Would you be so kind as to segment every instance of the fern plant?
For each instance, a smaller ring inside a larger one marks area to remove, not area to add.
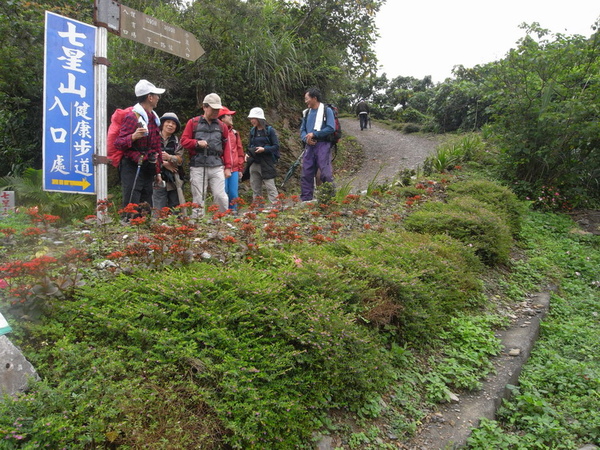
[[[16,204],[25,207],[38,206],[40,213],[57,215],[63,218],[69,218],[80,217],[84,214],[89,214],[93,212],[95,207],[95,198],[92,196],[86,196],[79,194],[71,194],[51,192],[43,190],[43,174],[41,169],[26,168],[21,176],[17,176],[13,175],[0,178],[0,191],[9,190],[14,190],[16,195]]]

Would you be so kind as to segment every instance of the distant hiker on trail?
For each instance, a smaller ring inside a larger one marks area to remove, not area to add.
[[[275,166],[279,158],[279,142],[277,134],[272,126],[267,125],[263,109],[256,107],[251,109],[248,118],[252,126],[250,133],[249,143],[247,149],[247,168],[250,178],[250,182],[253,193],[253,198],[262,197],[263,182],[266,189],[269,202],[273,204],[277,202],[278,191],[275,184],[275,179],[277,172]]]
[[[184,175],[182,166],[184,150],[179,143],[179,139],[177,135],[181,128],[181,124],[176,114],[171,111],[162,115],[160,118],[161,123],[160,132],[162,144],[162,166],[161,175],[164,185],[155,185],[153,193],[153,207],[158,211],[165,207],[174,208],[181,204],[185,203],[182,188]]]
[[[243,172],[245,157],[241,136],[233,127],[233,115],[237,112],[229,110],[227,107],[222,107],[219,112],[219,119],[227,126],[229,133],[228,135],[229,149],[231,153],[231,162],[232,166],[231,173],[231,177],[225,179],[225,188],[229,201],[229,208],[235,212],[238,206],[232,201],[239,197],[239,182]]]
[[[300,131],[300,136],[305,146],[304,154],[302,162],[301,189],[301,201],[312,201],[314,194],[314,179],[318,169],[320,171],[320,179],[323,183],[328,182],[333,183],[331,159],[331,148],[333,143],[329,140],[335,131],[335,118],[333,110],[322,102],[322,98],[320,90],[316,88],[311,88],[305,94],[305,102],[308,108],[304,113]]]
[[[221,99],[216,93],[211,93],[204,98],[202,107],[205,114],[193,118],[188,121],[181,138],[181,145],[189,152],[190,160],[190,177],[193,202],[201,206],[193,211],[192,217],[197,218],[204,215],[204,209],[207,187],[209,183],[215,201],[221,213],[227,211],[229,202],[225,189],[225,179],[231,176],[232,163],[228,140],[229,131],[226,125],[218,119],[219,112],[222,107]]]
[[[154,111],[165,89],[158,88],[147,80],[142,79],[135,85],[135,94],[138,102],[128,114],[123,119],[118,137],[114,140],[114,147],[124,153],[119,166],[120,177],[122,185],[123,207],[131,203],[137,204],[146,203],[152,207],[153,187],[153,182],[162,183],[160,172],[162,164],[162,146],[159,128],[160,120]]]
[[[369,107],[366,101],[363,98],[356,106],[356,113],[359,118],[360,126],[361,131],[367,128],[368,120],[368,116],[370,112]]]

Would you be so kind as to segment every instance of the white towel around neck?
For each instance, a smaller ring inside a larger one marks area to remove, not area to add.
[[[323,117],[325,108],[323,103],[320,103],[318,107],[318,108],[316,116],[314,130],[316,131],[320,131],[322,126],[323,121]]]
[[[134,105],[133,110],[142,118],[145,125],[147,125],[149,121],[148,115],[144,108],[140,105],[142,104],[136,103],[138,104]],[[154,120],[158,127],[160,127],[160,120],[153,112],[153,116]]]

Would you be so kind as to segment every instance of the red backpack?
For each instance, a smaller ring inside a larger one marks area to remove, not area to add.
[[[107,156],[114,167],[118,167],[123,155],[123,151],[115,148],[114,143],[120,132],[120,130],[124,117],[133,110],[133,106],[123,109],[116,109],[112,115],[107,135]]]

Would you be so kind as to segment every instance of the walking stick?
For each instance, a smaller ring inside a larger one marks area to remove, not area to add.
[[[176,190],[177,190],[178,200],[180,205],[185,203],[185,198],[182,187],[183,186],[183,182],[180,177],[179,173],[175,172],[174,175]],[[187,208],[182,208],[181,211],[183,216],[186,217],[187,215]]]
[[[133,195],[139,175],[144,156],[145,155],[141,154],[139,159],[135,176],[130,195],[129,202],[127,203],[131,204]]]
[[[297,168],[301,163],[302,157],[303,157],[306,150],[304,149],[300,155],[289,168],[282,182],[280,187],[283,188],[287,182],[293,175],[295,172]]]
[[[202,189],[202,216],[204,216],[206,212],[206,193],[207,185],[206,174],[207,170],[205,164],[203,167]],[[204,161],[206,165],[207,158],[208,148],[208,144],[207,147],[204,147]]]

